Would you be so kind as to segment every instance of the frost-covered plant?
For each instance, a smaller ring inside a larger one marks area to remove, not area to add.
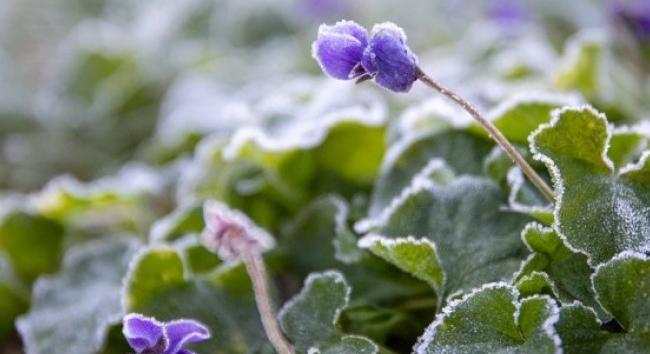
[[[0,352],[33,354],[216,353],[242,354],[617,353],[648,353],[650,293],[650,87],[646,64],[636,51],[637,41],[621,18],[643,18],[636,1],[602,3],[586,0],[546,2],[524,1],[446,2],[346,2],[345,13],[363,23],[381,23],[369,31],[351,20],[315,28],[313,22],[342,16],[335,7],[305,13],[311,1],[293,0],[110,1],[95,8],[75,6],[81,0],[65,0],[69,6],[101,19],[81,22],[52,62],[35,98],[20,89],[22,70],[40,73],[29,60],[8,60],[0,53],[0,247]],[[24,30],[2,4],[0,43]],[[9,8],[30,7],[24,13],[71,15],[54,5],[41,8],[14,1]],[[31,49],[35,38],[57,43],[37,26],[28,26]],[[620,3],[626,14],[614,11],[609,3]],[[5,48],[12,54],[19,43],[13,41]],[[404,25],[405,31],[385,19]]]

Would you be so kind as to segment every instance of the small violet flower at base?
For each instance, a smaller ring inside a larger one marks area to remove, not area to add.
[[[406,35],[401,28],[390,22],[381,23],[374,26],[369,37],[367,32],[363,27],[352,21],[339,21],[334,26],[320,25],[317,38],[312,45],[312,54],[326,74],[336,79],[345,80],[355,79],[359,82],[372,78],[377,84],[394,92],[408,92],[418,77],[417,57],[413,54],[406,44]]]
[[[184,348],[185,345],[202,341],[210,338],[211,334],[207,327],[198,321],[186,319],[181,319],[168,322],[160,322],[153,318],[144,316],[136,313],[132,313],[126,315],[123,319],[123,333],[130,347],[138,354],[193,354],[194,352]]]

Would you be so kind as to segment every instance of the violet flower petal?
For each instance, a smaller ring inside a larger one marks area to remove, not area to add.
[[[125,316],[123,320],[123,333],[127,341],[131,348],[140,353],[148,349],[153,349],[159,347],[166,348],[168,341],[164,329],[163,324],[151,318],[138,314],[132,313]]]
[[[344,80],[355,78],[357,73],[353,70],[361,60],[364,50],[368,43],[366,29],[352,21],[339,21],[334,26],[320,25],[317,38],[312,45],[312,54],[319,64],[325,73],[334,78]]]
[[[202,341],[211,337],[209,330],[202,324],[193,320],[182,319],[167,323],[165,326],[166,332],[169,339],[169,344],[167,350],[162,354],[176,354],[193,353],[183,348],[184,345]]]
[[[619,21],[630,30],[633,35],[640,41],[645,42],[650,41],[650,3],[646,0],[636,0],[638,1],[626,2],[613,2],[610,6],[610,12],[615,19]]]
[[[417,80],[417,58],[406,45],[406,36],[404,32],[401,28],[390,22],[374,25],[371,35],[368,47],[365,49],[361,63],[369,74],[374,75],[375,82],[381,86],[396,92],[408,92],[412,86],[413,82]]]

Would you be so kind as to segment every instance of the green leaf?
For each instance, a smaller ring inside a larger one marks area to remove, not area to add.
[[[383,122],[361,117],[342,116],[327,122],[306,123],[298,125],[296,135],[291,137],[287,132],[277,136],[261,129],[242,129],[230,140],[209,140],[201,143],[191,169],[182,177],[179,195],[186,197],[212,198],[224,201],[233,207],[244,211],[259,224],[270,229],[275,229],[280,221],[296,213],[313,197],[331,192],[353,195],[363,189],[368,189],[377,173],[386,148],[384,139],[385,129]]]
[[[452,353],[485,353],[489,352],[508,353],[560,353],[559,340],[553,326],[557,319],[558,308],[549,296],[535,296],[519,300],[517,289],[502,283],[490,283],[449,304],[432,324],[428,328],[415,347],[416,354]]]
[[[326,196],[315,200],[297,216],[278,239],[280,247],[286,247],[291,269],[296,275],[302,277],[298,281],[312,272],[322,271],[334,268],[341,270],[354,289],[355,298],[372,303],[384,303],[393,301],[397,298],[422,294],[430,294],[430,289],[420,281],[409,277],[404,277],[403,273],[379,258],[370,256],[356,246],[356,239],[353,245],[357,252],[361,252],[361,258],[355,263],[342,262],[337,255],[336,243],[337,233],[341,224],[344,202],[339,198],[332,196]]]
[[[125,232],[134,233],[145,232],[153,221],[158,215],[152,196],[161,191],[162,181],[160,176],[156,171],[137,165],[128,165],[119,171],[116,175],[85,183],[68,176],[64,176],[53,179],[35,196],[34,203],[35,207],[41,215],[54,219],[74,231],[79,232],[83,235],[96,235],[106,233],[116,233]]]
[[[492,110],[487,116],[511,143],[523,144],[527,143],[528,136],[543,123],[547,123],[551,118],[551,111],[562,106],[577,104],[578,100],[575,96],[569,95],[561,95],[541,94],[533,95],[530,94],[526,95],[516,96],[505,101]],[[487,137],[486,131],[475,123],[471,128],[472,131]]]
[[[599,98],[601,92],[602,78],[600,71],[602,63],[603,43],[599,38],[591,38],[587,36],[578,35],[567,44],[565,65],[555,74],[554,83],[557,88],[564,90],[576,90],[580,92],[589,99]]]
[[[20,278],[30,283],[39,275],[43,273],[51,273],[57,270],[62,256],[63,248],[64,230],[62,226],[54,220],[40,215],[18,210],[13,210],[6,214],[0,221],[0,250],[5,253],[14,270]]]
[[[178,207],[170,214],[159,219],[152,225],[149,238],[152,242],[171,241],[178,239],[187,234],[194,233],[199,233],[204,229],[203,212],[203,206],[201,202],[194,201]]]
[[[650,260],[646,255],[632,252],[623,252],[608,262],[601,265],[597,268],[593,276],[593,287],[597,294],[598,301],[608,313],[610,313],[627,332],[645,332],[650,342],[650,309],[647,305],[650,300]]]
[[[639,164],[627,167],[616,172],[611,161],[607,156],[607,152],[610,133],[605,117],[587,106],[576,108],[566,108],[556,112],[551,123],[544,126],[531,136],[531,148],[536,154],[536,158],[543,161],[553,174],[555,189],[558,196],[556,204],[554,229],[566,239],[569,247],[589,255],[589,262],[594,265],[606,261],[619,252],[627,250],[646,251],[650,249],[650,166],[647,154],[643,156]]]
[[[607,317],[596,301],[594,292],[591,286],[591,275],[594,271],[589,265],[584,254],[573,251],[566,246],[564,242],[551,228],[547,228],[535,223],[531,223],[526,226],[522,233],[522,239],[526,245],[533,253],[523,264],[517,279],[536,272],[545,272],[557,290],[559,299],[565,302],[572,302],[577,300],[597,310],[601,319],[606,319]]]
[[[561,306],[559,319],[555,326],[557,332],[561,339],[564,352],[568,354],[581,354],[604,353],[601,349],[608,340],[621,334],[609,333],[601,328],[601,324],[595,312],[589,307],[583,305],[579,302]]]
[[[351,290],[341,273],[333,271],[319,273],[313,273],[308,276],[300,293],[287,303],[279,313],[280,322],[285,333],[294,344],[296,350],[301,353],[338,353],[342,354],[371,353],[378,353],[378,346],[364,337],[345,335],[336,327],[341,311],[347,307]]]
[[[380,173],[375,183],[368,214],[371,218],[380,214],[383,209],[411,183],[415,175],[422,171],[436,158],[443,160],[452,170],[459,174],[480,174],[483,159],[490,152],[491,146],[489,141],[463,131],[455,130],[408,136],[393,144],[388,151],[382,165]]]
[[[14,329],[14,321],[16,317],[27,311],[29,304],[29,297],[28,292],[23,284],[19,281],[6,257],[0,251],[0,341],[4,340],[7,335]]]
[[[559,297],[558,292],[553,282],[545,272],[532,271],[528,274],[518,276],[514,285],[515,285],[522,297],[531,296],[537,294],[546,294],[555,297]]]
[[[648,143],[649,138],[648,133],[643,131],[644,128],[624,127],[625,128],[614,129],[611,136],[609,149],[607,150],[607,154],[614,164],[615,168],[619,169],[632,162],[638,158]]]
[[[650,327],[648,319],[648,293],[650,289],[650,261],[646,255],[632,252],[624,252],[617,255],[610,261],[602,264],[597,268],[592,278],[594,290],[597,294],[597,299],[604,309],[612,315],[623,329],[615,332],[607,332],[592,309],[577,302],[562,308],[556,328],[562,340],[564,349],[568,353],[622,353],[645,353],[650,345]]]
[[[393,264],[404,271],[427,283],[439,294],[441,294],[444,286],[445,278],[445,274],[439,259],[435,244],[427,239],[416,239],[412,237],[391,239],[376,235],[368,235],[359,241],[360,247],[368,249],[376,255]]]
[[[506,180],[508,173],[511,169],[513,165],[512,161],[503,150],[500,146],[495,146],[485,158],[483,161],[483,174],[493,179],[494,181],[499,183]]]
[[[204,275],[191,275],[180,253],[175,249],[163,246],[156,246],[143,252],[133,261],[125,282],[123,301],[126,312],[135,312],[155,317],[163,322],[181,318],[193,318],[205,324],[211,329],[212,338],[192,347],[197,351],[203,353],[213,353],[216,348],[222,353],[272,353],[271,348],[266,339],[255,303],[249,278],[243,266],[239,263],[222,265],[212,272]]]
[[[507,184],[510,189],[508,199],[508,205],[510,210],[530,216],[547,225],[552,224],[554,219],[553,211],[547,200],[539,191],[523,174],[519,168],[512,167],[507,174]]]
[[[91,242],[69,251],[60,272],[52,276],[40,278],[35,284],[32,296],[32,306],[29,312],[17,320],[17,327],[25,344],[26,351],[33,354],[59,352],[74,354],[92,354],[98,352],[103,346],[110,326],[120,321],[122,314],[122,308],[120,295],[123,277],[130,261],[137,249],[138,243],[131,239],[115,237],[109,239]]]
[[[554,85],[557,89],[565,91],[578,91],[586,100],[607,113],[611,121],[617,121],[634,119],[643,114],[647,93],[642,80],[637,79],[638,74],[621,60],[616,60],[613,54],[616,50],[615,41],[607,38],[596,31],[585,30],[577,33],[571,38],[567,42],[562,65],[556,72],[554,78]]]
[[[375,233],[391,238],[410,236],[417,238],[426,238],[434,243],[446,277],[444,291],[437,296],[446,296],[460,290],[468,290],[487,282],[510,278],[517,268],[524,255],[524,248],[519,237],[519,232],[529,219],[523,215],[501,210],[499,206],[506,203],[504,194],[497,185],[485,178],[462,176],[447,185],[443,186],[424,180],[413,188],[402,195],[375,220]]]
[[[220,259],[207,249],[199,240],[199,235],[192,234],[178,240],[174,244],[174,248],[178,249],[181,253],[184,261],[187,266],[188,270],[194,274],[202,274],[211,272],[222,263]]]

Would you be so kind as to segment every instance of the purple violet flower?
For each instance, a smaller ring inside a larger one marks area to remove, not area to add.
[[[162,323],[151,317],[147,317],[136,313],[126,314],[123,320],[123,333],[130,347],[135,350],[137,354],[194,354],[194,352],[184,348],[185,345],[202,341],[208,339],[211,335],[207,327],[199,322],[193,320],[183,319]]]
[[[521,0],[493,0],[490,4],[488,10],[488,17],[505,29],[511,29],[516,28],[530,20],[530,14],[528,9]]]
[[[355,79],[359,82],[372,78],[379,85],[392,91],[399,92],[408,92],[417,78],[417,58],[406,45],[406,36],[403,30],[391,22],[386,22],[374,26],[369,39],[365,29],[353,21],[339,21],[334,26],[320,25],[317,38],[312,45],[312,54],[326,74],[336,79],[345,80]]]
[[[639,42],[646,43],[650,42],[650,1],[646,0],[639,0],[625,3],[620,1],[611,2],[609,10],[613,18],[629,30]]]
[[[222,260],[233,260],[238,258],[246,252],[261,253],[274,247],[275,242],[271,235],[263,229],[257,226],[244,214],[236,210],[231,209],[223,203],[212,200],[207,200],[204,205],[204,221],[206,225],[201,237],[203,244],[211,251],[219,255]]]

